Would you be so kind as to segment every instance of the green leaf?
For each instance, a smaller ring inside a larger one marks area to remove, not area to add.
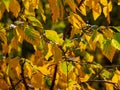
[[[61,62],[60,68],[63,73],[67,76],[67,75],[73,68],[72,62],[63,62],[62,64]]]
[[[9,75],[10,71],[10,66],[8,65],[6,69],[6,74]]]
[[[46,86],[50,88],[51,86],[51,82],[49,78],[45,78],[45,80]]]
[[[84,70],[86,74],[90,74],[91,73],[87,64],[86,64],[82,67],[84,67]]]
[[[115,32],[114,37],[112,40],[112,47],[113,45],[116,49],[120,50],[120,33],[116,33]]]
[[[26,18],[29,18],[27,19],[31,21],[33,26],[39,26],[40,28],[44,28],[43,27],[40,21],[34,17],[33,16],[29,16]]]
[[[2,0],[5,5],[6,8],[9,13],[9,8],[11,0]]]
[[[103,70],[101,74],[102,77],[105,78],[110,79],[112,75],[113,74],[106,70]]]
[[[115,26],[117,27],[113,26],[113,28],[117,30],[119,33],[120,31],[120,26]]]
[[[103,47],[102,51],[103,55],[107,57],[110,61],[111,63],[112,61],[112,60],[116,51],[116,50],[111,44],[111,40],[109,39],[105,39],[104,44],[103,42]]]
[[[27,27],[25,30],[25,34],[30,40],[34,41],[36,37],[32,28],[31,27]]]
[[[45,46],[45,41],[41,39],[40,41],[39,50],[43,50]]]
[[[45,35],[47,38],[55,43],[59,44],[59,41],[60,39],[56,31],[50,30],[45,30]]]

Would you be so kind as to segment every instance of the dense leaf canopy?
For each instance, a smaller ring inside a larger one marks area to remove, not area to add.
[[[120,0],[0,0],[0,90],[120,90],[120,25],[120,14],[119,16],[120,8]]]

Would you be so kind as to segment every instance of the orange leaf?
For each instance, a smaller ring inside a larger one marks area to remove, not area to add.
[[[20,11],[20,6],[17,0],[12,0],[10,4],[10,10],[16,18],[17,18]]]
[[[40,73],[36,73],[38,74],[35,74],[32,76],[31,83],[35,88],[41,88],[42,82],[42,74]]]
[[[95,20],[100,16],[102,11],[101,8],[100,4],[98,3],[94,3],[92,6],[92,11],[94,19]]]
[[[59,7],[57,3],[57,0],[48,0],[50,7],[51,10],[53,23],[55,23],[55,22],[59,17],[60,16]]]

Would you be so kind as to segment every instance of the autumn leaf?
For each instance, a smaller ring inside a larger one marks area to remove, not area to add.
[[[45,36],[50,40],[57,44],[61,43],[60,42],[59,43],[60,39],[56,31],[52,30],[45,30]]]
[[[49,2],[50,8],[51,10],[53,23],[55,23],[58,18],[60,17],[60,13],[59,10],[60,10],[59,6],[57,2],[57,0],[48,0]]]
[[[20,6],[18,2],[19,1],[13,0],[11,0],[10,5],[10,10],[16,18],[18,17],[20,10]]]
[[[4,4],[0,3],[0,20],[2,18],[5,11],[5,7]],[[4,1],[6,0],[2,0]]]
[[[120,50],[120,37],[119,39],[120,33],[116,33],[115,32],[114,37],[112,40],[112,47],[113,45],[116,49]]]
[[[2,0],[8,12],[9,12],[9,8],[10,6],[11,0]]]
[[[62,60],[62,52],[60,48],[56,45],[54,45],[52,49],[52,51],[54,59],[57,63]]]
[[[82,18],[78,15],[73,13],[72,12],[68,18],[68,20],[74,27],[80,29],[78,28],[82,28],[81,27],[86,25]]]
[[[118,0],[118,5],[120,5],[120,0]]]
[[[62,64],[61,62],[60,68],[62,72],[63,73],[67,76],[69,72],[73,69],[73,67],[72,63],[67,62],[63,62]]]
[[[102,51],[103,55],[105,55],[110,61],[111,63],[112,61],[112,60],[116,51],[116,49],[111,45],[111,41],[108,39],[104,42]]]
[[[77,6],[74,1],[75,0],[66,0],[66,1],[73,12],[76,12]]]
[[[42,84],[42,74],[41,73],[37,73],[33,75],[31,79],[31,84],[36,88],[41,88]]]
[[[95,1],[92,6],[92,11],[94,19],[95,20],[100,16],[102,11],[101,8],[100,4],[99,3],[95,3]]]

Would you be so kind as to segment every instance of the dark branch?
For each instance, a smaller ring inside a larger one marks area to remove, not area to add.
[[[55,68],[53,78],[52,83],[50,89],[50,90],[54,90],[55,83],[57,72],[58,65],[56,63]]]

